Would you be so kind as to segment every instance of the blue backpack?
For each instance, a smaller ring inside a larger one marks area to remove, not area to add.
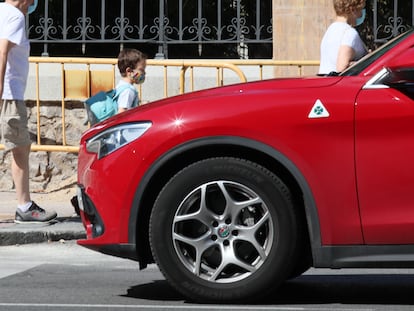
[[[122,92],[128,88],[133,89],[136,93],[136,89],[132,85],[126,84],[114,89],[107,91],[102,91],[87,99],[84,104],[87,114],[88,120],[92,126],[93,125],[115,115],[118,111],[118,107],[117,100],[119,96]]]

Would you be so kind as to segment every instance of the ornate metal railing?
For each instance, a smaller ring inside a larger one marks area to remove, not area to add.
[[[247,43],[260,43],[272,41],[272,0],[194,0],[190,1],[178,0],[169,1],[165,0],[98,0],[56,0],[40,1],[37,11],[28,17],[28,25],[29,37],[32,43],[43,43],[43,54],[48,54],[49,45],[59,43],[82,43],[84,53],[86,44],[95,43],[152,43],[158,45],[158,57],[163,57],[168,51],[168,46],[172,44],[197,44],[200,55],[204,44],[219,43],[238,43],[241,57],[243,54],[243,49]]]
[[[373,0],[373,23],[374,41],[380,43],[385,42],[414,26],[414,0],[392,0],[388,1],[380,0]]]
[[[240,58],[251,58],[252,50],[263,50],[263,44],[272,45],[272,0],[128,0],[39,0],[39,8],[28,19],[28,27],[29,37],[37,52],[48,55],[53,46],[64,44],[81,44],[81,51],[70,55],[86,54],[87,47],[101,43],[110,43],[119,44],[121,48],[126,44],[152,44],[157,52],[157,58],[168,58],[168,50],[175,46],[183,47],[189,45],[195,46],[199,56],[213,44],[221,44],[220,49],[225,49],[222,44],[232,44],[233,50],[237,45],[237,53]],[[374,0],[367,3],[367,8],[373,10],[369,12],[370,37],[376,43],[383,43],[414,25],[414,0]],[[265,58],[262,54],[252,58]],[[56,53],[60,55],[69,55],[64,53]],[[226,58],[234,58],[234,54]],[[182,55],[178,58],[186,58]]]

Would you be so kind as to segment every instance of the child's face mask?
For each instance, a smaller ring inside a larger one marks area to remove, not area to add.
[[[131,78],[134,84],[140,84],[144,83],[145,79],[145,72],[138,70],[137,72],[133,72]]]

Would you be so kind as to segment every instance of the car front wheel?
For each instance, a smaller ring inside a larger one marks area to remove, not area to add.
[[[265,168],[249,161],[235,158],[212,158],[195,163],[183,169],[168,182],[160,193],[155,203],[150,221],[150,240],[152,252],[159,267],[169,282],[179,291],[192,300],[204,302],[238,302],[257,299],[288,278],[292,270],[292,258],[297,241],[297,224],[288,189],[277,176]]]

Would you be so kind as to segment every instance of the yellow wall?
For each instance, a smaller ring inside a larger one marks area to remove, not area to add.
[[[273,0],[273,58],[276,60],[319,60],[320,50],[320,42],[323,35],[328,26],[334,19],[334,13],[332,0]],[[297,70],[296,69],[275,69],[275,76],[297,75]],[[316,74],[317,68],[305,68],[305,74]]]

